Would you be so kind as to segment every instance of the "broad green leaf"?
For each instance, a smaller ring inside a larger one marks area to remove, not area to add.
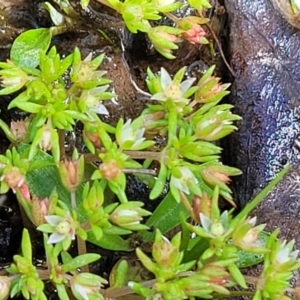
[[[146,223],[146,227],[147,226],[154,229],[159,229],[161,232],[163,234],[169,231],[175,227],[180,223],[179,215],[182,213],[183,217],[188,218],[188,213],[184,207],[181,203],[177,203],[173,197],[170,192],[166,196],[158,206],[152,215]],[[143,242],[147,242],[153,240],[156,232],[141,231],[139,235],[143,241]]]
[[[16,65],[20,67],[31,68],[35,68],[39,63],[40,51],[45,53],[50,45],[51,39],[51,33],[49,28],[41,28],[37,29],[32,29],[24,32],[15,39],[11,49],[10,56],[11,61]]]
[[[89,241],[105,249],[108,249],[114,251],[131,251],[134,249],[130,246],[130,242],[129,240],[125,240],[119,236],[117,235],[110,235],[106,234],[99,240],[98,240],[94,237],[93,233],[89,232],[88,235],[88,241]]]

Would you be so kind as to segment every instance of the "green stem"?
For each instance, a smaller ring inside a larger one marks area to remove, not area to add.
[[[78,255],[86,254],[87,252],[86,244],[85,240],[82,240],[77,234],[77,241]],[[76,201],[76,195],[75,191],[70,193],[71,197],[71,204],[72,210],[76,211],[77,206]],[[89,272],[89,268],[87,264],[80,269],[84,272]]]
[[[168,125],[168,146],[171,146],[171,144],[173,140],[176,136],[177,128],[177,112],[175,103],[171,100],[169,100],[169,106]]]
[[[72,210],[76,211],[77,206],[76,203],[76,193],[75,192],[71,192],[70,194],[71,196],[71,204]]]
[[[146,151],[124,151],[122,152],[130,157],[130,158],[139,160],[140,159],[148,159],[152,160],[161,161],[162,157],[162,152]],[[99,157],[98,156],[91,153],[85,153],[84,156],[86,162],[90,162],[99,161]],[[100,153],[104,153],[108,152],[104,149],[102,149],[98,152]],[[163,156],[163,159],[167,159],[167,158],[166,154],[164,158]]]

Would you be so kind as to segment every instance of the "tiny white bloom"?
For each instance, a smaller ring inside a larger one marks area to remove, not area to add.
[[[198,181],[192,172],[186,167],[179,167],[181,173],[181,177],[179,178],[178,178],[174,176],[171,177],[171,184],[177,188],[178,189],[187,194],[190,194],[188,184],[197,184],[198,182]]]
[[[46,218],[45,219],[48,224],[52,226],[55,226],[60,222],[64,220],[62,217],[54,215],[49,215],[44,217]]]
[[[118,143],[118,144],[126,150],[138,150],[138,148],[145,140],[145,138],[143,137],[145,129],[143,128],[136,130],[132,129],[131,119],[130,119],[126,121],[126,122],[123,126],[120,134],[117,134],[116,136]],[[124,145],[126,142],[130,142],[134,143],[129,147],[124,147]]]
[[[168,72],[163,68],[161,68],[161,84],[163,91],[155,94],[150,98],[153,100],[165,101],[168,99],[172,99],[174,102],[185,103],[187,104],[190,100],[186,98],[183,97],[184,95],[192,85],[194,83],[195,79],[196,78],[191,78],[184,81],[178,85],[178,84],[173,82]]]
[[[53,231],[49,237],[48,242],[48,244],[53,244],[58,243],[62,241],[66,238],[73,240],[75,239],[75,232],[74,223],[70,215],[67,213],[65,217],[65,218],[59,216],[53,215],[45,216],[45,219],[47,223],[53,227]]]
[[[204,230],[208,233],[210,233],[210,228],[211,230],[212,223],[211,219],[207,217],[207,216],[202,213],[200,213],[200,218],[201,224]]]
[[[275,261],[280,265],[285,263],[291,260],[296,260],[298,256],[299,252],[299,250],[291,251],[293,247],[294,243],[294,240],[290,241],[287,245],[287,241],[285,239],[280,246],[280,248],[276,256]]]

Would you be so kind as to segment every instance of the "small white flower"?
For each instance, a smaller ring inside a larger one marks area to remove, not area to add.
[[[48,244],[53,244],[58,243],[62,241],[66,238],[73,240],[75,239],[75,232],[74,223],[70,215],[67,213],[65,217],[65,218],[59,216],[53,215],[45,216],[45,219],[48,224],[52,226],[54,230],[52,234],[50,236],[48,240]]]
[[[210,233],[210,228],[211,230],[212,223],[211,219],[204,214],[202,213],[200,213],[200,221],[203,228],[207,233]]]
[[[181,173],[181,177],[179,178],[178,178],[174,176],[171,177],[171,183],[172,185],[186,194],[190,194],[189,188],[188,185],[191,184],[197,184],[198,182],[198,181],[193,173],[186,167],[179,167],[179,169]]]
[[[85,103],[86,107],[90,108],[90,109],[98,114],[109,115],[109,113],[106,108],[102,103],[101,98],[101,94],[105,92],[108,89],[109,85],[105,85],[103,86],[98,87],[88,90],[84,90],[80,98],[80,100],[81,100]]]
[[[229,218],[228,211],[224,211],[221,215],[219,219],[215,220],[211,220],[209,217],[202,213],[199,214],[201,226],[206,232],[206,233],[212,237],[219,236],[226,234],[228,234],[229,230],[228,232]]]
[[[144,225],[139,222],[143,220],[143,216],[149,216],[151,213],[141,208],[143,205],[143,203],[138,201],[130,201],[132,202],[123,203],[118,206],[110,215],[110,221],[115,224],[121,227],[131,230],[137,230],[144,229],[148,228]]]
[[[161,84],[163,91],[155,94],[150,98],[154,100],[165,101],[168,99],[172,99],[173,101],[179,103],[177,102],[188,104],[190,100],[186,98],[184,98],[184,95],[192,85],[194,83],[195,79],[196,78],[191,78],[186,80],[179,84],[173,82],[168,72],[163,68],[161,68]]]
[[[70,283],[71,289],[76,299],[81,300],[97,299],[102,300],[104,299],[100,292],[101,287],[102,288],[103,284],[107,284],[106,280],[96,275],[88,273],[81,273],[76,275],[71,278]]]
[[[298,256],[299,252],[299,250],[292,251],[293,246],[295,242],[293,240],[288,243],[287,242],[285,239],[280,246],[280,248],[275,258],[276,263],[280,265],[285,263],[291,260],[296,260]]]
[[[125,150],[139,150],[139,146],[145,141],[145,138],[143,137],[145,129],[143,128],[136,130],[135,131],[132,127],[131,120],[130,118],[122,127],[121,132],[117,134],[116,133],[116,138],[119,145]],[[124,143],[130,143],[131,141],[131,145],[127,147]]]

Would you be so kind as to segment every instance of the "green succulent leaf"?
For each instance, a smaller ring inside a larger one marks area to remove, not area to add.
[[[74,271],[81,267],[89,264],[96,261],[96,260],[100,259],[100,255],[99,254],[87,253],[88,254],[83,254],[76,257],[69,261],[64,263],[62,266],[63,271],[66,272]]]
[[[52,38],[50,28],[40,28],[38,29],[34,29],[26,31],[17,37],[14,42],[11,49],[10,56],[11,61],[16,65],[20,67],[35,68],[39,63],[39,54],[41,50],[44,54],[49,47]]]

